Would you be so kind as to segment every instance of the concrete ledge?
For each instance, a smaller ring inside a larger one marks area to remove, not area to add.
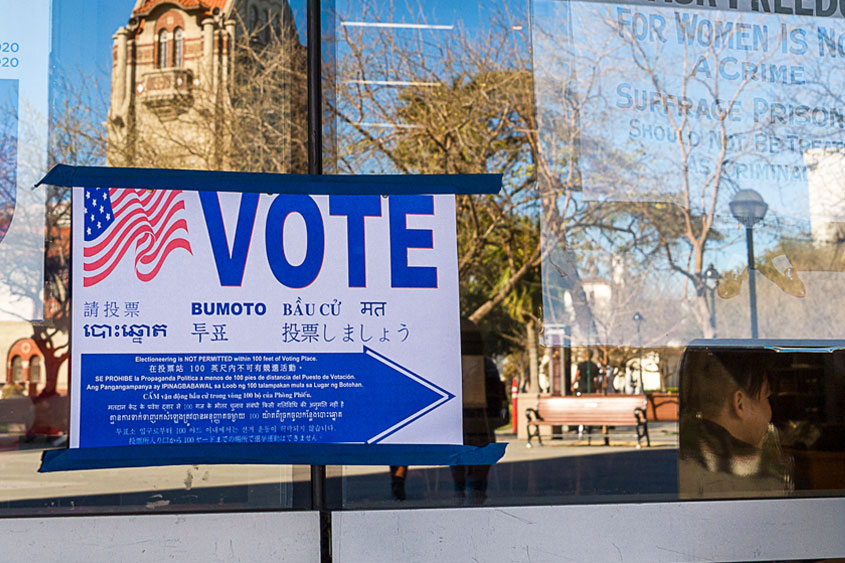
[[[760,561],[843,556],[845,550],[845,498],[726,501],[457,509],[358,511],[336,513],[333,517],[333,550],[335,563],[382,561],[401,561],[405,563],[441,563],[445,561],[523,562],[590,561],[696,562],[701,561]]]
[[[0,560],[75,563],[89,563],[191,561],[221,562],[226,561],[274,561],[319,562],[319,518],[316,512],[254,512],[250,513],[178,514],[124,516],[70,517],[3,519],[0,537]]]

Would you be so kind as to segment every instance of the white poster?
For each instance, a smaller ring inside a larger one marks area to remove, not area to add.
[[[845,24],[835,2],[642,2],[616,3],[548,0],[535,2],[533,37],[540,141],[543,146],[544,190],[560,190],[560,198],[546,197],[560,207],[567,197],[561,186],[574,186],[566,213],[591,226],[569,235],[562,230],[563,221],[544,223],[544,310],[547,329],[571,326],[573,342],[580,345],[679,346],[698,338],[750,338],[759,329],[759,338],[839,339],[845,329],[839,288],[845,263],[842,247],[845,218],[845,99],[842,95]],[[729,205],[736,193],[754,190],[766,206],[752,232],[756,271],[756,300],[749,295],[748,238]]]
[[[309,196],[96,188],[73,188],[73,335],[71,447],[232,442],[462,444],[460,340],[454,196]]]
[[[0,274],[0,321],[35,320],[43,316],[43,294],[44,234],[45,214],[43,189],[31,189],[46,171],[48,126],[48,82],[50,43],[50,2],[46,0],[20,1],[0,0],[0,138],[0,264],[4,265]]]

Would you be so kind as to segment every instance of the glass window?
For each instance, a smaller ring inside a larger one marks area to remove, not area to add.
[[[282,11],[274,15],[271,19],[273,26],[273,30],[277,40],[282,42],[282,33],[285,28],[286,24],[286,18],[285,16],[287,12],[283,9]]]
[[[841,494],[845,481],[819,478],[827,464],[845,464],[840,436],[843,370],[836,359],[844,348],[832,286],[839,279],[837,222],[842,135],[838,69],[824,53],[840,24],[824,19],[748,12],[734,6],[646,6],[558,0],[536,0],[523,8],[497,3],[445,9],[442,4],[422,1],[402,7],[381,0],[337,3],[334,111],[338,171],[346,173],[502,173],[504,189],[494,197],[457,196],[461,315],[478,325],[490,365],[486,416],[464,404],[465,438],[509,441],[504,460],[490,469],[344,467],[343,507],[396,506],[655,500]],[[511,417],[498,415],[506,403]]]
[[[23,372],[23,362],[21,356],[13,356],[11,363],[11,381],[16,384],[20,384],[24,381]]]
[[[39,356],[36,355],[31,357],[29,364],[29,381],[33,383],[41,383],[41,361]]]
[[[578,0],[466,3],[338,0],[324,43],[324,168],[340,174],[502,174],[499,194],[456,196],[461,335],[466,387],[478,392],[462,404],[465,443],[508,442],[505,458],[494,467],[330,467],[329,498],[334,508],[400,507],[655,501],[843,494],[845,343],[837,287],[842,270],[845,126],[841,89],[842,22],[820,14],[790,15],[745,10],[727,5],[606,3]],[[32,240],[3,255],[26,206],[15,204],[48,161],[85,165],[301,173],[307,171],[305,1],[227,2],[221,18],[208,18],[203,6],[187,7],[181,28],[134,0],[96,0],[98,18],[80,16],[81,0],[53,4],[52,24],[38,44],[53,46],[40,65],[51,90],[39,106],[50,121],[39,125],[18,109],[38,103],[25,78],[0,81],[2,149],[0,255],[16,268],[0,277],[2,343],[34,338],[45,355],[30,362],[31,381],[44,381],[36,400],[0,403],[0,413],[15,413],[37,436],[28,442],[4,436],[0,465],[4,510],[21,513],[297,508],[308,506],[306,467],[182,467],[81,472],[68,489],[57,476],[35,473],[42,450],[64,446],[68,428],[68,387],[70,226],[68,190],[48,188],[30,233],[47,231],[43,252]],[[18,167],[17,134],[37,124],[44,135],[38,158]],[[130,317],[133,305],[102,300],[73,313],[99,319],[108,313]],[[10,361],[10,381],[24,382],[20,355]]]
[[[183,30],[180,28],[176,28],[174,31],[174,66],[178,68],[183,66],[184,49],[183,40]]]
[[[169,47],[170,35],[167,30],[161,30],[158,35],[158,68],[164,69],[168,67],[170,62],[169,55]]]
[[[249,9],[249,15],[248,30],[251,35],[256,32],[260,26],[259,11],[258,6],[252,5]]]
[[[99,166],[168,167],[287,172],[305,172],[305,2],[273,2],[290,14],[285,44],[256,50],[241,22],[232,30],[225,23],[246,21],[248,2],[232,2],[210,26],[204,6],[184,9],[184,24],[161,22],[174,31],[156,29],[166,11],[147,11],[134,0],[72,0],[52,5],[52,17],[27,23],[32,41],[26,45],[27,69],[13,80],[0,79],[0,131],[39,131],[45,142],[39,153],[35,144],[18,153],[16,135],[3,135],[0,186],[4,214],[16,192],[19,206],[0,247],[0,260],[17,265],[0,278],[0,341],[7,345],[30,337],[43,346],[45,356],[30,359],[30,382],[38,381],[37,392],[27,397],[15,385],[6,385],[0,397],[0,505],[3,515],[169,511],[174,512],[259,509],[303,509],[310,504],[307,466],[184,466],[75,472],[70,486],[64,473],[40,474],[38,468],[43,450],[67,447],[70,404],[68,358],[70,314],[70,192],[63,188],[29,189],[46,171],[47,162]],[[106,298],[76,312],[103,320],[106,310],[130,320],[133,304],[105,304]],[[21,198],[31,192],[43,197],[35,217],[45,217],[44,224],[27,227],[27,238],[15,231],[37,202]],[[178,65],[202,80],[182,84],[157,71]],[[22,360],[32,351],[9,362],[8,380],[25,384]],[[30,233],[47,231],[41,253]],[[43,312],[27,299],[43,291]],[[45,270],[34,274],[30,288],[23,281],[41,263]],[[35,9],[23,6],[15,12],[20,19]],[[222,41],[225,33],[234,33],[234,44]],[[19,112],[18,108],[35,107],[45,111]],[[49,121],[37,122],[35,114],[49,115]],[[14,166],[18,154],[27,161]],[[73,39],[80,36],[91,38],[83,43]],[[49,89],[36,88],[42,79]]]

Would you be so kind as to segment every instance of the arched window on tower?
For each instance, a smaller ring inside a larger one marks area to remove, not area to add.
[[[282,35],[282,22],[283,12],[276,15],[273,21],[273,25],[278,42],[281,41]]]
[[[250,7],[249,18],[249,30],[250,34],[255,33],[259,25],[259,12],[257,7],[253,5]]]
[[[183,30],[180,28],[176,28],[174,32],[174,67],[182,67],[183,65],[184,50],[183,43]]]
[[[23,382],[23,364],[21,356],[14,356],[11,363],[11,381],[14,383],[19,384]]]
[[[168,65],[168,45],[170,37],[168,30],[160,30],[158,38],[158,68],[165,69]]]

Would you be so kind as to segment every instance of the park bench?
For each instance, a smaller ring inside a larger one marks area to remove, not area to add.
[[[609,445],[608,426],[635,426],[637,434],[637,448],[641,447],[641,439],[644,437],[650,445],[645,407],[646,401],[645,395],[583,395],[579,396],[540,396],[536,408],[526,409],[529,448],[535,436],[541,446],[540,426],[548,425],[553,426],[574,425],[587,427],[589,434],[591,427],[602,425],[605,445]]]
[[[654,422],[667,422],[672,421],[677,422],[679,419],[679,401],[678,394],[674,393],[667,393],[656,392],[648,394],[648,401],[647,418]]]

